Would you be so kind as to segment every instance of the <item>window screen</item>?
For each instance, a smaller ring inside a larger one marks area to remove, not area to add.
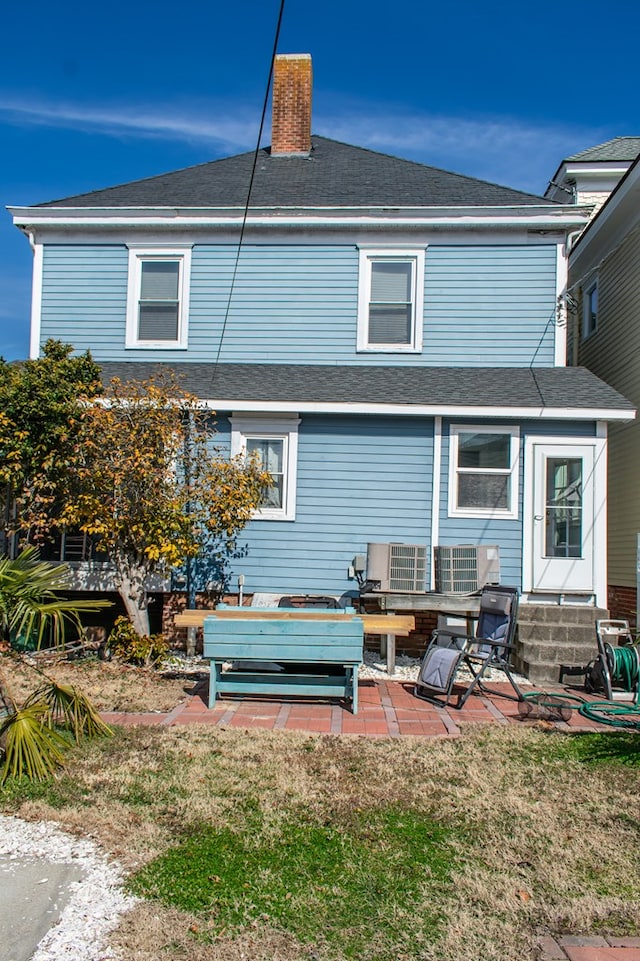
[[[179,285],[180,265],[179,261],[159,261],[149,260],[141,262],[141,286],[140,291],[138,337],[142,341],[177,341],[179,334]]]
[[[371,262],[371,286],[369,312],[369,344],[410,344],[412,340],[413,292],[413,261],[376,261]]]

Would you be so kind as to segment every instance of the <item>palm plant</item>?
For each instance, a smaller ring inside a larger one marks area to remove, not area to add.
[[[83,692],[71,685],[61,685],[38,669],[34,668],[43,680],[20,708],[12,696],[4,678],[0,672],[0,711],[4,716],[0,724],[0,744],[4,750],[4,766],[0,779],[2,784],[8,776],[25,776],[33,780],[41,780],[49,776],[64,763],[64,754],[70,742],[59,733],[59,729],[68,729],[77,742],[82,736],[92,737],[111,733]],[[57,645],[63,644],[67,627],[72,626],[81,632],[81,614],[110,605],[107,601],[66,600],[58,593],[67,586],[68,570],[66,565],[53,566],[40,561],[36,548],[26,548],[16,559],[0,558],[0,635],[5,642],[16,637],[30,638],[38,649],[47,638]]]

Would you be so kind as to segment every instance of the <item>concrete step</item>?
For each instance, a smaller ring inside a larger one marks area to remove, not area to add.
[[[514,661],[514,667],[517,672],[528,678],[528,680],[537,685],[543,685],[548,684],[555,685],[559,684],[560,668],[555,662],[537,662],[533,663],[525,661]],[[572,677],[572,682],[580,681],[579,677]]]
[[[514,653],[514,665],[531,680],[537,683],[551,682],[558,683],[561,665],[585,665],[597,655],[595,621],[608,616],[608,611],[601,609],[567,605],[545,604],[523,604],[519,610],[518,629]]]
[[[597,646],[594,640],[587,643],[571,642],[558,643],[554,641],[529,641],[525,642],[517,641],[515,647],[515,653],[524,659],[532,661],[550,662],[560,658],[558,663],[572,664],[585,663],[597,656]]]

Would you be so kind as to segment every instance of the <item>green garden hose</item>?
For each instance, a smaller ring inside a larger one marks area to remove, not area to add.
[[[623,703],[611,701],[599,701],[594,702],[584,702],[579,708],[579,714],[593,721],[607,725],[640,731],[640,707],[637,702],[631,703]]]
[[[609,666],[612,684],[628,692],[636,691],[635,703],[638,704],[640,697],[640,660],[637,647],[633,645],[614,647],[605,643],[605,650]]]

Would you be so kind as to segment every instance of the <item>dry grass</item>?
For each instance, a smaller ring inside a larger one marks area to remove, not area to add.
[[[77,685],[87,694],[97,708],[102,711],[149,712],[171,710],[185,697],[185,693],[193,687],[193,678],[164,676],[152,669],[144,669],[117,662],[104,662],[94,658],[88,658],[73,661],[61,660],[49,665],[34,661],[46,674],[61,683]],[[38,673],[18,658],[1,657],[0,668],[15,699],[20,703],[39,683]]]
[[[348,831],[363,814],[390,809],[430,818],[447,829],[451,882],[436,893],[425,874],[415,903],[407,905],[409,929],[404,943],[387,944],[381,927],[379,945],[363,945],[363,957],[411,961],[520,961],[535,957],[536,936],[545,932],[637,934],[640,930],[637,873],[640,844],[640,769],[612,758],[586,762],[567,735],[517,726],[471,727],[459,739],[370,739],[194,727],[126,729],[113,741],[82,748],[67,775],[45,790],[16,791],[6,797],[5,807],[27,818],[51,817],[72,831],[93,836],[132,872],[147,864],[189,833],[208,825],[244,834],[247,811],[258,812],[261,836],[278,840],[293,818]],[[242,959],[288,961],[344,961],[319,937],[303,944],[293,934],[256,921],[244,929],[222,931],[208,918],[154,902],[145,902],[124,919],[112,942],[124,961],[217,961]],[[433,911],[435,898],[442,921],[439,929],[425,935],[419,918]]]

